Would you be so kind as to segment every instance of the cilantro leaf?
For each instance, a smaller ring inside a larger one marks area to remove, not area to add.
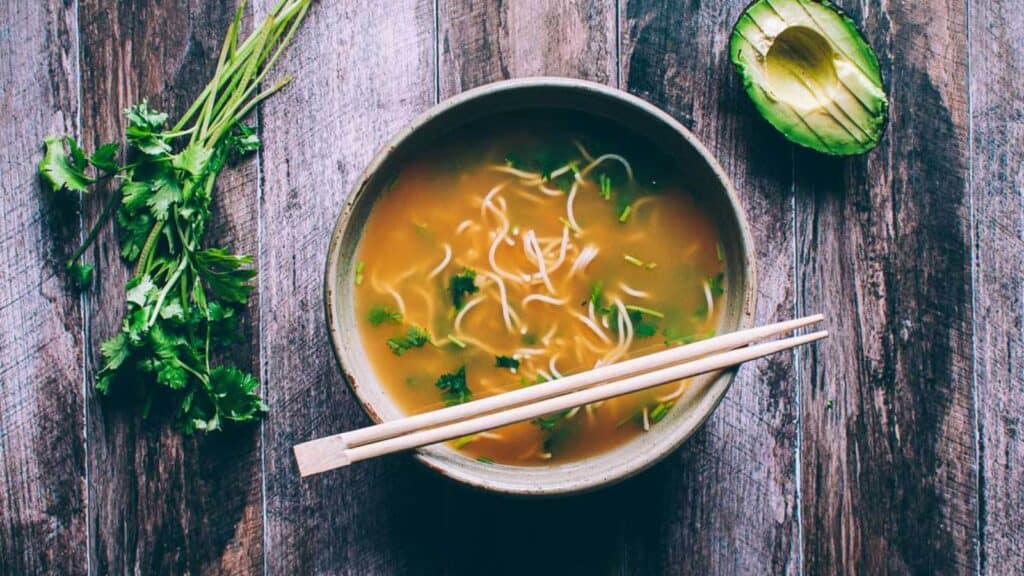
[[[400,356],[411,348],[417,348],[421,347],[429,341],[429,335],[423,328],[416,326],[409,326],[405,335],[399,335],[388,339],[387,344],[395,355]]]
[[[84,171],[87,164],[84,154],[73,138],[48,136],[44,140],[46,152],[38,167],[39,173],[54,191],[68,190],[85,193],[89,191],[87,185],[94,183],[93,179],[85,175]],[[65,143],[71,151],[69,156],[65,151]]]
[[[454,306],[456,310],[460,310],[464,304],[466,296],[473,294],[479,291],[479,287],[475,284],[476,272],[470,268],[465,268],[460,272],[452,275],[449,280],[449,285],[448,289]]]
[[[199,176],[204,172],[213,152],[197,143],[192,143],[181,152],[173,156],[170,163],[176,168],[185,171],[194,176]]]
[[[375,306],[370,311],[368,315],[369,322],[374,326],[378,326],[386,322],[397,324],[401,323],[403,316],[400,312],[390,310],[385,306]]]
[[[724,272],[720,272],[709,279],[709,283],[710,291],[713,296],[718,296],[724,294],[724,281],[725,277]]]
[[[146,198],[146,203],[150,208],[153,215],[157,220],[165,220],[168,218],[171,206],[182,201],[182,190],[179,182],[175,178],[166,177],[155,181],[152,191],[153,193]]]
[[[216,293],[220,299],[230,303],[245,304],[253,288],[249,281],[257,275],[255,270],[242,267],[251,264],[253,258],[247,255],[243,256],[233,255],[221,248],[209,248],[194,253],[195,268],[212,292]]]
[[[251,420],[267,411],[267,407],[258,395],[259,382],[254,376],[233,367],[219,366],[210,371],[210,384],[211,394],[220,414],[230,420],[242,422]]]
[[[518,369],[520,365],[520,361],[514,357],[508,356],[496,356],[496,362],[495,366],[501,368],[507,368],[514,372]]]
[[[89,159],[89,163],[99,170],[110,172],[118,170],[117,156],[120,146],[117,142],[109,142],[98,147]]]
[[[92,282],[94,270],[94,265],[76,262],[69,262],[67,268],[70,274],[72,281],[78,289],[86,289]]]
[[[172,150],[167,138],[162,132],[167,119],[167,114],[158,112],[149,108],[148,101],[144,101],[124,111],[125,115],[128,121],[128,125],[125,131],[126,139],[129,144],[143,153],[150,156],[160,156],[169,154]]]
[[[467,402],[472,399],[472,393],[466,382],[466,372],[464,364],[456,372],[443,374],[438,379],[434,385],[441,390],[441,396],[446,406],[450,406]]]

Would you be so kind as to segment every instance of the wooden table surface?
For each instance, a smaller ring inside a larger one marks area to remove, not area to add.
[[[862,158],[828,159],[790,145],[757,116],[727,58],[728,35],[746,1],[320,0],[275,71],[297,79],[258,111],[265,146],[256,158],[221,178],[210,239],[255,256],[260,275],[241,345],[230,356],[260,375],[270,412],[262,424],[234,434],[183,438],[166,425],[104,400],[92,389],[100,342],[119,326],[126,274],[110,229],[86,258],[96,264],[99,282],[80,296],[65,283],[61,267],[110,190],[82,202],[81,218],[55,218],[55,205],[69,200],[44,193],[35,174],[44,135],[70,131],[90,148],[123,133],[121,109],[143,98],[178,115],[210,75],[236,0],[0,0],[0,572],[7,574],[314,574],[643,574],[1020,573],[1024,568],[1024,344],[1024,169],[1024,9],[1012,0],[842,1],[877,51],[893,106],[888,131],[879,148]],[[542,74],[586,78],[624,89],[662,107],[700,136],[733,178],[755,235],[761,282],[757,317],[762,322],[822,311],[834,338],[822,345],[746,366],[718,411],[684,447],[638,478],[590,495],[542,501],[512,499],[476,492],[439,477],[403,454],[299,482],[290,449],[293,443],[368,423],[331,357],[322,311],[322,272],[329,232],[353,181],[381,144],[436,101],[492,80]],[[249,15],[261,18],[274,0],[252,0]]]

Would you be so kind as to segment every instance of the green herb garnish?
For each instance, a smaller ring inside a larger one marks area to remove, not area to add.
[[[612,191],[611,188],[612,183],[610,178],[606,174],[600,173],[598,179],[600,187],[600,196],[605,200],[610,200]]]
[[[720,272],[709,279],[709,289],[713,296],[718,296],[724,294],[724,281],[725,277],[724,272]]]
[[[501,368],[507,368],[514,372],[518,369],[520,365],[520,361],[514,357],[508,356],[496,356],[496,361],[495,366]]]
[[[659,423],[668,413],[673,404],[672,402],[661,402],[649,411],[649,419],[651,423]]]
[[[484,464],[493,465],[495,462],[491,459],[487,457],[481,456],[479,456],[474,459],[477,461]]]
[[[628,204],[623,207],[619,213],[618,219],[620,223],[625,223],[631,213],[632,207]]]
[[[363,274],[365,266],[365,262],[360,261],[356,263],[354,271],[355,273],[354,278],[354,282],[356,286],[361,286],[364,278]]]
[[[399,335],[388,339],[387,344],[395,355],[400,356],[411,348],[419,348],[429,341],[429,335],[423,328],[416,326],[409,326],[405,335]]]
[[[386,322],[396,324],[400,324],[404,316],[400,312],[391,310],[385,306],[375,306],[369,311],[368,318],[369,322],[374,326],[378,326]]]
[[[448,334],[447,339],[450,343],[456,346],[461,349],[465,349],[467,347],[466,343],[462,341],[456,337],[452,334]]]
[[[435,384],[441,391],[441,397],[447,407],[467,402],[472,399],[472,394],[466,382],[466,373],[464,365],[455,372],[444,374],[439,377]]]
[[[228,29],[212,79],[180,119],[168,129],[168,115],[153,109],[144,101],[126,109],[125,143],[104,143],[89,157],[71,137],[46,137],[46,152],[38,167],[41,177],[53,191],[87,192],[102,180],[117,179],[116,193],[66,267],[76,283],[85,285],[92,281],[93,267],[76,262],[115,213],[119,227],[122,256],[134,271],[125,286],[125,309],[120,331],[100,346],[105,361],[94,385],[101,394],[125,394],[137,398],[143,414],[155,400],[173,409],[178,428],[185,432],[219,430],[225,421],[249,422],[266,412],[255,377],[234,367],[213,365],[217,352],[238,337],[236,312],[246,306],[254,273],[249,256],[233,255],[223,249],[203,246],[216,180],[224,166],[256,150],[260,142],[254,130],[241,123],[256,105],[289,83],[290,76],[261,90],[269,70],[303,20],[311,0],[281,0],[243,43],[238,41],[244,8],[240,7]]]
[[[658,311],[648,308],[639,306],[631,305],[626,305],[625,307],[627,310],[658,318],[660,319],[664,318],[664,314]]]
[[[449,293],[451,297],[453,305],[456,310],[460,310],[464,304],[466,296],[471,295],[479,291],[479,287],[475,284],[476,272],[470,268],[464,268],[461,272],[451,275],[449,282]]]
[[[626,262],[638,267],[646,269],[651,270],[657,267],[657,264],[653,262],[646,262],[629,254],[625,254],[624,259]]]
[[[626,309],[633,326],[634,334],[637,338],[645,338],[653,336],[658,332],[658,322],[661,317],[653,317],[649,320],[644,318],[645,313],[638,310],[630,310]]]
[[[569,220],[564,217],[559,217],[558,219],[565,227],[569,228],[571,232],[578,233],[582,231],[576,226],[572,224]]]
[[[453,448],[460,449],[473,442],[478,439],[477,435],[473,434],[474,435],[469,435],[458,438],[453,441]]]

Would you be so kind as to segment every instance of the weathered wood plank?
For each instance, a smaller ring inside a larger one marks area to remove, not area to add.
[[[541,1],[519,2],[442,0],[439,4],[440,82],[442,99],[473,87],[506,78],[542,75],[577,77],[614,85],[616,81],[615,2],[579,2]],[[447,556],[444,562],[451,572],[471,574],[483,571],[506,574],[555,573],[582,574],[606,573],[617,564],[621,552],[620,533],[624,528],[630,502],[636,495],[626,486],[580,497],[541,502],[499,497],[450,484],[444,492],[444,516],[440,531],[459,536],[459,553]],[[518,552],[509,554],[510,541]]]
[[[800,374],[803,431],[802,480],[805,569],[810,573],[974,573],[976,569],[976,480],[973,415],[967,117],[966,8],[964,1],[931,1],[927,7],[884,2],[842,3],[863,26],[878,55],[889,88],[892,112],[888,132],[880,147],[866,156],[841,161],[801,151],[796,160],[798,231],[798,292],[802,310],[826,310],[833,337],[803,364]]]
[[[981,573],[1002,574],[1011,566],[1024,567],[1024,440],[1019,436],[1024,405],[1024,229],[1024,153],[1020,150],[1024,137],[1024,92],[1020,80],[1024,72],[1024,17],[1017,3],[1001,1],[974,1],[970,3],[970,63],[973,140],[972,181],[975,224],[975,321],[976,363],[981,472],[982,476],[980,553]]]
[[[542,0],[511,2],[480,0],[441,0],[438,4],[440,55],[440,91],[442,99],[481,84],[509,78],[545,75],[576,77],[614,85],[616,81],[615,2],[562,2]]]
[[[728,395],[703,429],[656,471],[636,483],[635,493],[643,503],[624,524],[625,573],[761,574],[798,573],[799,567],[795,454],[797,438],[793,354],[774,357],[743,368]],[[758,118],[728,60],[728,43],[731,26],[748,2],[692,2],[680,7],[677,3],[633,0],[622,3],[622,83],[626,89],[659,105],[689,127],[709,148],[732,179],[748,216],[757,250],[758,274],[757,323],[792,318],[796,308],[792,284],[794,239],[792,220],[791,147]]]
[[[18,2],[0,1],[0,147],[0,574],[28,574],[43,573],[84,574],[86,570],[86,513],[82,355],[83,326],[78,297],[65,280],[64,263],[78,242],[80,226],[74,194],[54,196],[42,188],[36,175],[44,135],[76,133],[78,108],[76,14],[60,1]]]
[[[433,102],[435,93],[434,6],[430,0],[405,0],[389,3],[384,14],[380,3],[368,1],[315,2],[290,51],[278,63],[278,74],[292,74],[296,81],[262,108],[264,132],[261,271],[263,278],[262,312],[263,372],[270,412],[266,425],[267,569],[274,574],[348,573],[353,574],[433,573],[451,544],[435,527],[441,513],[438,480],[405,454],[300,481],[290,447],[298,442],[363,425],[369,422],[343,380],[328,341],[323,309],[323,268],[329,236],[348,191],[373,154],[394,133]],[[274,0],[257,1],[257,15],[267,10]]]
[[[93,568],[99,573],[254,573],[262,568],[262,514],[259,427],[233,430],[228,436],[182,438],[167,420],[140,421],[135,409],[98,397],[90,387],[88,407],[91,549]],[[82,0],[80,7],[82,44],[83,132],[88,147],[123,136],[122,109],[144,98],[173,117],[183,111],[213,73],[222,37],[237,6],[233,0],[210,2],[193,1],[169,3],[152,0],[114,5],[97,0]],[[257,242],[257,191],[255,161],[220,179],[216,195],[215,218],[206,242],[224,242],[236,251],[254,253]],[[112,230],[106,230],[92,256],[96,259],[99,282],[90,295],[90,383],[99,363],[98,344],[116,330],[123,311],[123,284],[128,274],[120,259]],[[242,366],[258,367],[258,350],[250,320],[245,330],[250,337],[228,356]],[[106,193],[91,202],[90,221],[95,220]]]

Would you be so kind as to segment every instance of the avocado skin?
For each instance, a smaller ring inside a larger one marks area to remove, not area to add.
[[[864,154],[877,147],[888,128],[889,116],[888,88],[881,74],[878,59],[863,30],[842,8],[828,0],[752,0],[742,11],[730,31],[730,60],[741,79],[745,91],[760,114],[765,120],[790,141],[801,146],[829,156],[840,157]],[[809,4],[817,4],[834,13],[839,19],[861,42],[865,48],[859,52],[866,58],[868,64],[877,74],[877,83],[883,94],[879,102],[879,110],[873,119],[877,119],[877,123],[872,128],[870,141],[864,143],[849,142],[847,146],[837,150],[824,147],[818,141],[795,134],[776,118],[776,112],[755,95],[760,91],[764,91],[746,71],[746,66],[734,44],[741,33],[740,28],[751,9],[760,4],[779,4],[801,2]]]

